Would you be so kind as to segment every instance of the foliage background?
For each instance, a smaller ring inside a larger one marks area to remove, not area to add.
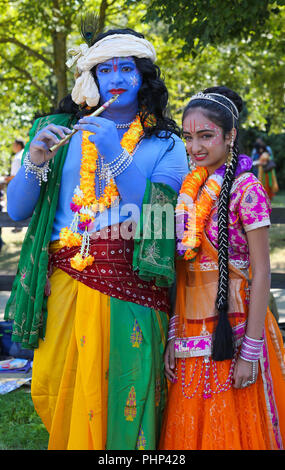
[[[285,13],[284,0],[218,0],[166,0],[47,0],[43,2],[36,0],[0,0],[0,90],[1,94],[0,133],[0,167],[2,175],[9,174],[11,155],[11,144],[16,136],[27,138],[28,131],[35,116],[51,112],[73,86],[73,72],[66,69],[67,49],[82,42],[78,25],[81,13],[89,9],[95,10],[99,16],[101,29],[129,26],[142,33],[154,43],[158,55],[157,63],[160,67],[168,88],[170,97],[169,112],[180,125],[182,110],[188,99],[193,93],[212,85],[225,84],[240,93],[246,103],[241,122],[241,149],[250,155],[256,137],[261,135],[272,148],[277,164],[278,178],[281,188],[285,189],[284,84],[284,56],[285,46],[284,31]]]
[[[11,144],[16,136],[27,138],[28,131],[35,116],[51,112],[72,87],[73,75],[65,66],[67,49],[82,42],[79,34],[78,21],[82,12],[90,8],[95,9],[99,15],[101,28],[122,27],[129,26],[144,34],[154,43],[158,57],[157,62],[168,87],[170,96],[169,111],[180,125],[183,108],[192,94],[206,87],[221,84],[227,85],[240,93],[246,103],[241,122],[241,150],[250,154],[256,137],[261,135],[272,148],[277,165],[278,180],[281,189],[285,190],[284,80],[284,27],[285,9],[283,0],[87,0],[0,0],[0,175],[9,174],[11,155]],[[0,397],[0,450],[17,449],[46,449],[48,434],[35,411],[29,393],[22,389]],[[271,231],[271,253],[274,249],[273,269],[284,270],[284,233],[279,225]],[[15,272],[22,240],[12,243],[10,233],[5,252],[0,255],[3,272]],[[275,197],[273,204],[284,205],[284,191]]]

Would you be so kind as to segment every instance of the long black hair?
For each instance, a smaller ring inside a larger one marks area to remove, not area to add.
[[[215,100],[223,104],[222,105],[209,100],[199,99],[190,101],[186,107],[183,114],[182,120],[184,120],[189,111],[195,108],[200,108],[205,116],[222,128],[224,137],[235,127],[236,131],[236,136],[233,147],[231,164],[227,168],[220,193],[218,205],[218,256],[219,274],[218,289],[216,301],[216,308],[218,315],[218,320],[213,337],[213,341],[212,356],[214,360],[219,361],[232,358],[234,354],[234,346],[232,330],[228,316],[228,286],[229,282],[228,259],[228,210],[231,188],[233,183],[238,162],[239,149],[238,138],[238,119],[234,118],[232,113],[225,106],[230,107],[236,115],[234,108],[230,104],[227,99],[218,96],[214,96]],[[202,93],[217,93],[230,99],[235,105],[240,113],[243,106],[242,98],[235,92],[224,86],[206,88]]]
[[[161,72],[159,67],[147,58],[140,58],[134,57],[136,65],[142,76],[142,84],[138,94],[138,110],[143,128],[145,137],[149,137],[152,135],[162,138],[169,138],[172,133],[180,136],[180,130],[176,123],[167,114],[168,92],[164,82],[161,77]],[[96,107],[91,110],[86,106],[80,106],[73,102],[70,94],[60,102],[56,113],[70,113],[79,118],[93,111]],[[118,34],[131,34],[140,38],[144,38],[143,34],[137,32],[129,28],[123,29],[114,29],[98,34],[92,45],[109,35]],[[147,126],[147,118],[151,115],[155,116],[155,122],[153,126]],[[96,65],[90,70],[98,87],[96,74]]]

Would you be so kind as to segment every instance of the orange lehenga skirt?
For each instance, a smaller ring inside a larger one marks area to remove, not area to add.
[[[257,383],[243,389],[234,389],[231,380],[235,359],[218,362],[213,361],[210,357],[212,334],[216,320],[214,306],[217,289],[218,271],[212,268],[217,261],[217,252],[204,235],[201,253],[208,258],[208,266],[206,271],[190,269],[190,263],[183,261],[177,263],[177,291],[176,312],[179,316],[179,338],[175,344],[177,382],[169,385],[169,393],[167,406],[165,412],[159,449],[165,450],[281,450],[285,441],[285,371],[283,339],[275,319],[268,308],[264,332],[264,344],[259,363]],[[249,295],[248,280],[245,272],[230,265],[229,294],[229,317],[233,328],[237,351],[241,343],[245,330],[248,311]]]

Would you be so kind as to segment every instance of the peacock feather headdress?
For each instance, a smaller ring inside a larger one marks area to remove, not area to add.
[[[100,31],[100,23],[99,18],[97,14],[93,12],[88,12],[81,16],[81,22],[80,29],[81,35],[85,42],[87,43],[88,47],[91,47],[95,42],[95,40]]]

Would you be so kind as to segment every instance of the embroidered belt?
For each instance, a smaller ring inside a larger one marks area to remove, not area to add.
[[[211,333],[206,335],[203,335],[184,338],[177,338],[174,345],[175,351],[175,357],[182,358],[190,357],[211,356],[212,346],[212,337]],[[237,347],[241,345],[244,334],[245,334],[246,322],[245,322],[233,327],[233,331],[235,342],[235,344]]]
[[[90,240],[90,255],[94,256],[95,260],[91,266],[87,266],[81,273],[70,266],[70,259],[79,251],[79,247],[64,247],[55,252],[50,254],[50,267],[56,267],[62,270],[68,274],[73,278],[102,293],[121,300],[128,301],[168,313],[170,312],[169,292],[168,288],[156,286],[154,281],[142,281],[132,268],[133,248],[134,247],[133,240],[111,239],[98,238]]]

